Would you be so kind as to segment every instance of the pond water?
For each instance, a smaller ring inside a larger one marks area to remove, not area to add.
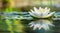
[[[0,22],[0,26],[1,24],[0,29],[0,33],[60,33],[60,20],[56,20],[48,19],[41,19],[29,20],[29,17],[27,20],[23,19],[24,20],[16,19],[1,19]],[[8,17],[11,18],[9,16],[11,16],[10,14]],[[12,14],[13,18],[14,16]],[[28,16],[27,14],[26,18]],[[18,16],[19,16],[19,15],[18,14]],[[30,15],[29,16],[30,18]],[[24,15],[24,17],[25,17],[25,16]]]
[[[21,24],[24,25],[24,30],[23,30],[25,33],[60,33],[60,20],[38,19],[38,20],[31,20],[30,22],[29,20],[23,20],[20,22]],[[0,30],[1,33],[1,31],[4,33],[4,32],[9,32],[6,30],[8,27],[7,27],[6,23],[2,23],[2,25],[5,25],[3,26],[3,30]],[[16,24],[14,28],[16,27]],[[18,25],[21,26],[21,25]],[[19,29],[21,29],[19,28]],[[13,22],[12,23],[13,23]],[[4,30],[4,31],[3,31]]]
[[[37,20],[29,22],[27,25],[29,24],[29,27],[25,27],[28,29],[24,30],[28,33],[60,33],[60,20],[55,20],[43,19],[44,20],[41,19],[39,20]],[[25,22],[25,21],[24,20],[24,22]],[[40,29],[39,30],[39,28],[40,28]]]

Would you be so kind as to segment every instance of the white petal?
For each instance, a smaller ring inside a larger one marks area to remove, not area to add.
[[[45,8],[45,12],[43,14],[47,15],[47,13],[48,15],[50,11],[50,7],[49,10],[46,6]]]
[[[39,13],[33,12],[29,14],[33,15],[32,16],[40,18],[42,17],[42,13]]]
[[[50,8],[46,10],[47,15],[49,12],[50,12]]]
[[[31,13],[29,14],[36,17],[37,16],[32,13],[32,12],[28,12]]]
[[[40,10],[43,8],[39,7],[39,11]]]
[[[55,12],[50,12],[52,13],[48,14],[48,16],[52,16]]]
[[[33,30],[37,29],[37,26],[35,26],[34,25]]]
[[[29,11],[34,12],[32,9]]]
[[[44,11],[43,15],[48,15],[50,13],[50,9],[45,8],[45,13]]]
[[[42,27],[43,26],[39,26],[39,31]]]
[[[46,10],[49,8],[45,7]]]
[[[40,19],[40,16],[38,14],[29,12],[30,14],[31,15],[35,17],[39,17]]]
[[[43,16],[41,17],[46,18],[47,18],[53,15],[55,12],[51,12],[50,14]]]
[[[34,11],[38,11],[39,10],[35,7],[34,6]]]
[[[44,26],[43,24],[43,29],[48,30],[49,30],[49,27],[46,23]]]
[[[50,8],[47,10],[50,11]]]
[[[55,26],[51,23],[50,23],[47,25],[53,26]]]
[[[31,27],[35,26],[33,25],[33,24],[29,26]]]

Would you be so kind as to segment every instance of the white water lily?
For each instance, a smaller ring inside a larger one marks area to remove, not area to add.
[[[43,18],[47,18],[53,15],[55,12],[50,12],[50,8],[44,7],[46,8],[41,8],[40,6],[38,10],[35,6],[34,8],[34,12],[31,8],[30,12],[31,11],[30,13],[29,11],[30,15],[34,16],[32,17]]]
[[[47,20],[40,20],[36,21],[31,21],[33,22],[29,23],[30,27],[33,27],[33,30],[39,29],[39,31],[42,27],[44,30],[50,30],[50,26],[54,26],[51,21]]]

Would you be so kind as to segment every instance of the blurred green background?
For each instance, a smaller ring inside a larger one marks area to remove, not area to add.
[[[59,10],[60,6],[60,0],[0,0],[0,5],[1,3],[0,7],[2,11],[3,8],[3,12],[5,12],[16,11],[20,12],[21,11],[28,11],[34,7],[34,6],[38,8],[39,7],[48,7],[55,11],[58,10],[59,12],[60,8]]]

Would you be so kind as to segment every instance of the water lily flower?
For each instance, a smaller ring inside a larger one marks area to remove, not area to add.
[[[33,21],[30,23],[29,24],[30,26],[28,27],[33,27],[33,30],[39,29],[39,30],[43,28],[45,30],[50,30],[50,27],[53,26],[54,26],[50,20],[39,20],[37,21]]]
[[[32,14],[33,17],[40,18],[47,18],[53,15],[55,12],[50,12],[50,8],[44,7],[46,8],[41,8],[40,6],[38,10],[35,6],[33,11],[32,8],[30,11],[32,12],[29,12],[31,16]]]

